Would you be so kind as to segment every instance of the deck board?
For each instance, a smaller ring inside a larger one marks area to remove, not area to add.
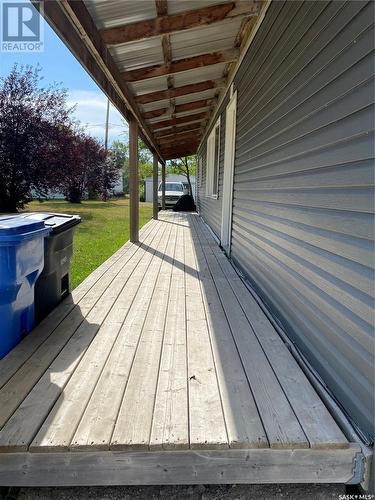
[[[265,355],[257,339],[253,334],[251,327],[240,305],[208,246],[203,242],[206,260],[214,281],[224,309],[244,367],[247,378],[265,427],[271,448],[282,448],[286,447],[305,448],[309,446],[306,436],[287,399],[274,372]],[[195,237],[199,239],[195,224],[194,231]]]
[[[69,449],[73,436],[93,392],[95,386],[112,348],[115,343],[122,324],[143,279],[147,274],[153,254],[146,249],[135,259],[134,266],[125,266],[122,271],[113,282],[111,287],[107,288],[98,304],[87,316],[87,321],[97,325],[98,333],[90,344],[86,353],[51,412],[48,416],[34,440],[30,445],[30,449],[36,451],[43,451]],[[162,230],[156,237],[157,241],[161,240],[164,234]],[[126,297],[127,308],[122,307],[122,297]]]
[[[188,392],[186,326],[185,279],[185,268],[184,233],[182,227],[177,227],[177,234],[174,265],[172,271],[171,285],[166,316],[165,337],[163,344],[158,383],[155,399],[155,403],[150,441],[150,449],[154,450],[169,449],[189,449],[188,398]],[[178,218],[178,223],[182,223],[184,219]],[[181,264],[177,266],[178,258]]]
[[[132,366],[146,312],[151,299],[152,291],[152,280],[155,274],[153,270],[154,263],[158,264],[158,260],[155,256],[155,248],[162,240],[165,235],[165,231],[161,231],[157,239],[152,240],[152,247],[149,247],[132,278],[131,289],[126,288],[108,317],[109,321],[115,321],[119,314],[124,318],[121,329],[93,393],[83,415],[71,444],[72,449],[78,451],[85,449],[109,449],[112,434]]]
[[[36,350],[34,354],[14,375],[0,391],[1,408],[0,417],[5,420],[10,419],[0,432],[0,449],[9,446],[23,449],[30,444],[47,416],[69,380],[89,344],[98,330],[96,323],[83,322],[83,316],[79,317],[74,331],[72,324],[76,317],[74,308],[71,313],[57,327],[40,348]],[[49,349],[50,343],[56,338],[61,343],[61,337],[67,334],[73,337],[70,340],[33,387],[33,382],[42,372],[41,362],[43,362],[42,355],[45,351],[51,361],[53,353]],[[124,259],[124,263],[120,269],[126,269],[128,273],[135,269],[141,252],[135,253],[137,247],[132,249],[132,260]],[[90,289],[92,294],[96,293],[97,301],[102,296],[104,283],[100,281]],[[145,247],[157,233],[156,227],[145,238],[144,243]],[[111,270],[111,275],[115,280],[118,275]],[[23,380],[25,373],[30,375],[30,379]],[[108,288],[111,281],[106,280],[104,285]],[[18,411],[13,412],[21,401]],[[27,339],[31,339],[35,333],[33,332]],[[17,353],[18,347],[10,354]],[[27,425],[23,424],[27,416]],[[38,335],[39,326],[35,331]],[[120,278],[117,283],[123,283]],[[42,351],[42,346],[47,347]],[[78,325],[82,325],[81,330]],[[29,394],[25,397],[29,389]],[[19,347],[22,348],[22,342]]]
[[[225,448],[229,447],[228,439],[215,365],[211,344],[208,324],[201,290],[193,238],[189,229],[185,239],[186,291],[187,327],[187,349],[189,400],[189,422],[190,448]]]
[[[144,320],[141,333],[129,379],[118,415],[111,442],[111,449],[147,449],[149,444],[155,395],[158,375],[168,300],[176,236],[176,227],[170,225],[167,229],[169,234],[164,239],[162,246],[156,250],[161,253],[155,257],[154,265],[148,273],[149,281],[147,285],[149,292],[149,299],[144,306],[143,314]]]
[[[142,231],[140,245],[126,244],[91,275],[18,346],[0,362],[0,456],[15,453],[48,457],[56,454],[90,456],[97,462],[100,453],[151,453],[160,460],[161,454],[175,452],[194,457],[193,450],[220,454],[228,452],[228,461],[234,448],[264,451],[270,454],[303,448],[307,454],[316,449],[327,450],[326,457],[335,457],[346,450],[354,450],[316,393],[301,369],[200,218],[195,214],[161,212],[159,221],[150,221]]]
[[[275,373],[282,388],[296,416],[300,422],[312,448],[337,447],[343,447],[347,446],[346,440],[342,432],[331,417],[327,409],[284,344],[250,293],[246,293],[241,280],[222,252],[218,251],[217,246],[210,236],[206,227],[202,225],[194,225],[214,256],[227,279],[227,283],[233,291]]]
[[[43,322],[34,329],[32,336],[27,336],[17,348],[16,350],[12,350],[0,363],[0,389],[7,382],[37,349],[52,333],[56,328],[68,315],[74,307],[78,305],[87,294],[97,291],[97,283],[105,274],[107,283],[108,278],[115,275],[126,264],[130,257],[138,249],[128,242],[116,252],[83,281],[63,302],[59,307],[53,310]],[[154,229],[150,224],[141,229],[140,235],[143,239]]]
[[[230,448],[237,448],[268,447],[268,442],[260,416],[240,359],[225,312],[208,267],[205,258],[200,241],[196,238],[195,245],[202,295],[211,337],[211,341],[219,383]]]

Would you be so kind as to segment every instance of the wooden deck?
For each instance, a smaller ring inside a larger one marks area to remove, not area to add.
[[[194,214],[162,212],[159,220],[148,223],[141,231],[141,244],[128,243],[92,274],[15,349],[0,364],[0,485],[197,483],[282,482],[350,482],[360,448],[346,439],[292,356],[198,216]]]

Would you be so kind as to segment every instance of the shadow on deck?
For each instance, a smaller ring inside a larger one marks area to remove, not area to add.
[[[353,478],[353,461],[360,449],[358,445],[349,443],[282,341],[198,216],[194,214],[163,212],[158,221],[151,221],[142,229],[140,245],[128,243],[93,273],[20,344],[0,364],[0,484],[15,485],[131,484],[293,482],[350,482]]]

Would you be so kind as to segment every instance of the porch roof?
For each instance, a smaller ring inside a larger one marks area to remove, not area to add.
[[[138,122],[142,138],[162,163],[168,159],[195,153],[214,113],[221,96],[230,82],[236,64],[246,50],[248,41],[260,18],[263,3],[259,0],[141,0],[87,0],[81,1],[68,0],[61,2],[53,1],[43,2],[41,12],[77,58],[127,120],[133,116]]]

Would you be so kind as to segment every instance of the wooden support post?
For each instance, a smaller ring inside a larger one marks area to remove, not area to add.
[[[130,205],[130,241],[136,244],[139,240],[139,187],[138,164],[138,122],[132,117],[129,122],[129,183]]]
[[[158,158],[154,153],[153,158],[153,217],[156,221],[158,218]]]
[[[166,166],[164,162],[162,165],[162,210],[165,210],[165,196],[166,178]]]

